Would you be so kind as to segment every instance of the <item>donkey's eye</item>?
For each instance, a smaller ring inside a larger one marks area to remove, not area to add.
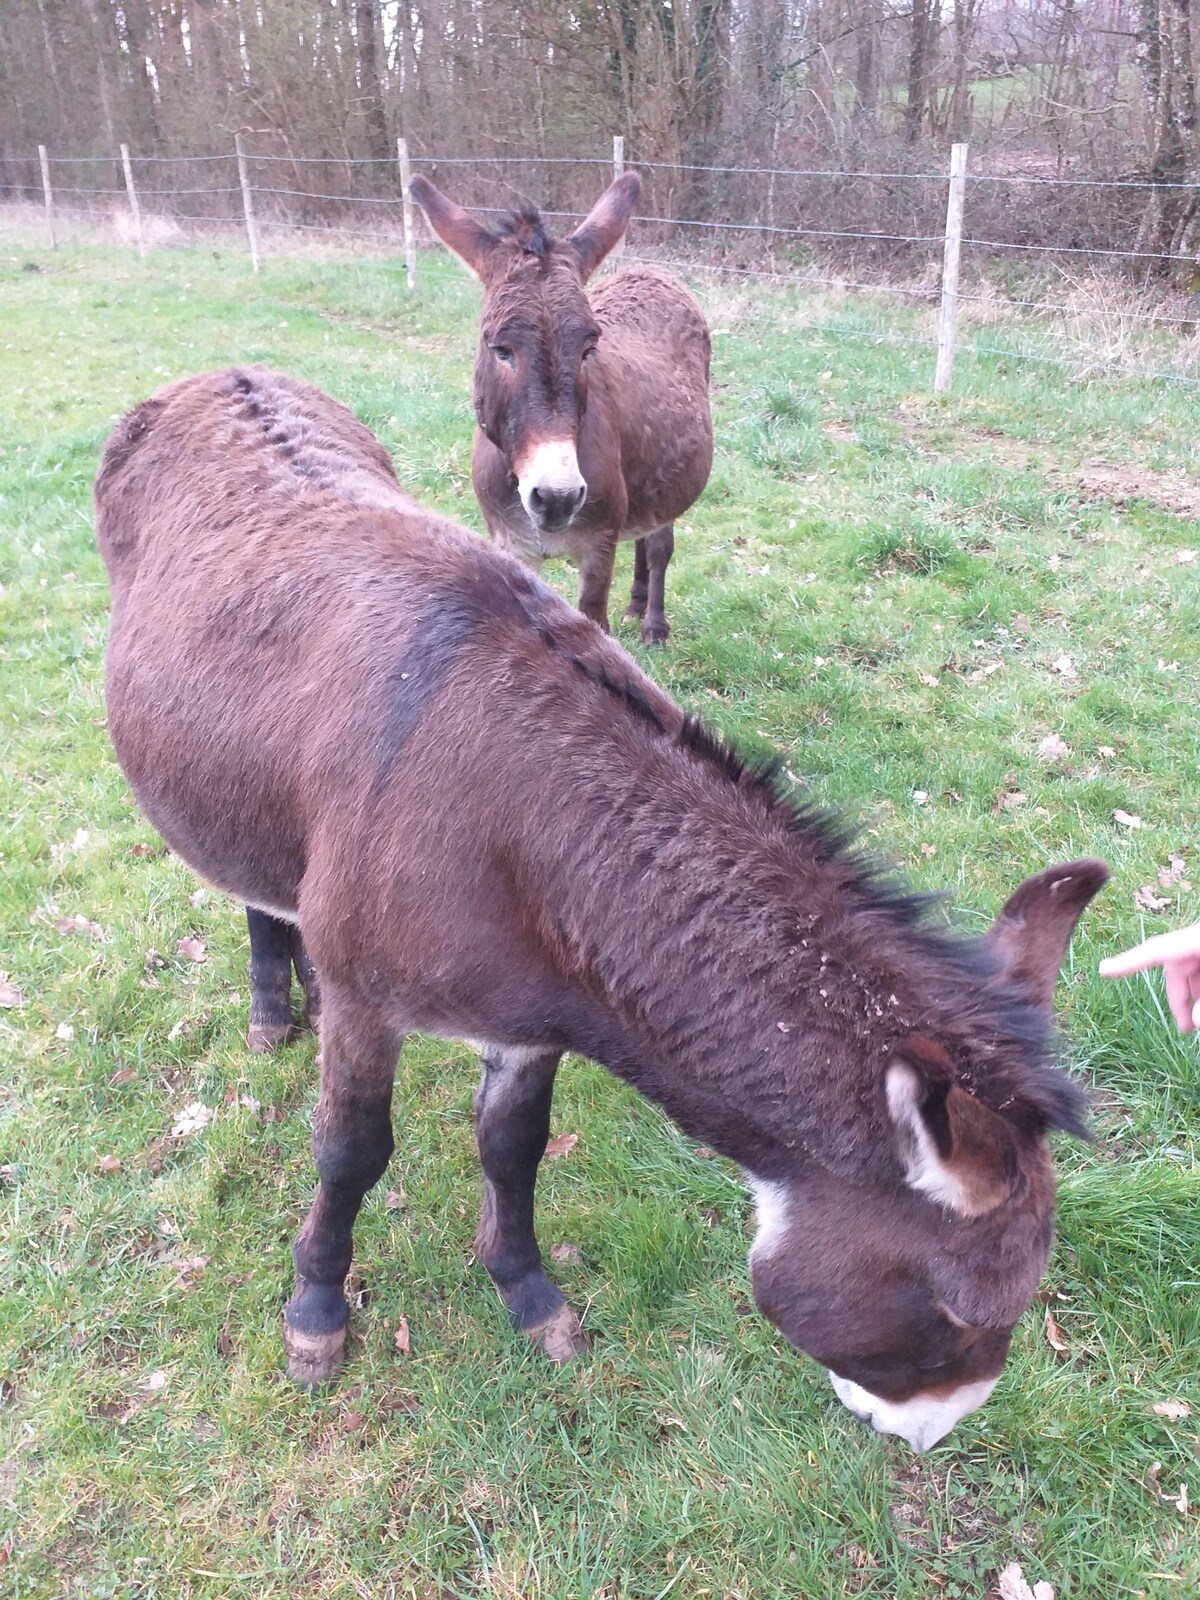
[[[516,355],[510,346],[500,344],[491,346],[492,352],[501,363],[510,368],[516,368]]]
[[[598,348],[597,344],[591,344],[584,349],[582,355],[582,360],[587,361],[596,355]]]

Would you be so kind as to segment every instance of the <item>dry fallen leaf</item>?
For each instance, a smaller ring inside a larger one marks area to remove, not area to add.
[[[1115,748],[1107,745],[1101,745],[1097,747],[1097,752],[1100,757],[1107,759],[1115,758],[1116,754]]]
[[[78,933],[102,940],[105,936],[102,928],[95,922],[81,915],[55,919],[54,927],[56,931],[63,934]]]
[[[129,854],[134,857],[152,857],[158,854],[156,847],[146,843],[138,843],[131,847]]]
[[[1197,558],[1197,554],[1195,550],[1187,549],[1176,551],[1176,562],[1179,564],[1194,564]]]
[[[922,673],[920,676],[920,681],[927,686],[932,687],[936,687],[940,681],[935,675]]]
[[[172,1042],[188,1035],[202,1028],[209,1022],[211,1015],[210,1010],[206,1009],[197,1016],[182,1019],[172,1026],[168,1034],[168,1041]]]
[[[154,1393],[159,1392],[167,1386],[169,1380],[168,1373],[164,1370],[160,1369],[148,1375],[139,1387],[144,1393]]]
[[[1028,803],[1028,797],[1023,791],[1013,790],[998,796],[993,808],[993,813],[997,814],[1002,811],[1021,807]]]
[[[0,973],[0,1008],[13,1008],[23,1006],[26,1002],[25,996],[9,981],[6,973]]]
[[[1057,732],[1051,732],[1044,737],[1039,744],[1037,754],[1040,762],[1048,764],[1064,759],[1071,754],[1069,747]]]
[[[1186,1402],[1177,1400],[1155,1402],[1151,1409],[1154,1413],[1170,1420],[1180,1420],[1188,1417],[1192,1414],[1190,1407]]]
[[[1007,1565],[998,1575],[998,1589],[1001,1600],[1055,1600],[1055,1590],[1049,1582],[1039,1581],[1031,1587],[1024,1578],[1022,1567],[1014,1562]]]
[[[106,1155],[99,1158],[97,1163],[98,1169],[105,1174],[112,1174],[121,1170],[121,1162],[119,1158],[111,1155]]]
[[[912,793],[912,798],[915,804],[919,806],[923,806],[927,804],[929,797],[928,791],[916,789]]]
[[[1069,1346],[1051,1310],[1048,1306],[1045,1311],[1045,1334],[1047,1341],[1056,1351],[1065,1352],[1069,1351]]]
[[[187,959],[198,963],[206,960],[206,942],[198,937],[186,937],[176,941],[176,952]]]
[[[172,1126],[171,1135],[177,1138],[186,1137],[202,1131],[213,1118],[213,1111],[201,1102],[193,1102],[184,1108]]]
[[[1169,856],[1169,865],[1165,868],[1160,868],[1157,875],[1160,885],[1166,889],[1179,883],[1186,868],[1184,860],[1172,852]]]
[[[137,1077],[137,1072],[135,1068],[127,1066],[113,1072],[108,1081],[110,1086],[119,1087],[135,1081]]]
[[[1135,893],[1134,899],[1136,909],[1153,912],[1162,910],[1172,903],[1170,898],[1158,895],[1152,885],[1143,885]]]
[[[194,908],[199,906],[207,900],[208,896],[207,889],[200,888],[189,895],[189,906]]]
[[[175,1286],[184,1289],[196,1287],[196,1281],[210,1260],[209,1256],[192,1256],[166,1263],[173,1266],[177,1273]]]
[[[402,1355],[406,1356],[410,1355],[410,1342],[409,1327],[406,1316],[401,1315],[394,1335],[395,1346]]]
[[[573,1265],[578,1264],[581,1259],[581,1254],[578,1246],[570,1243],[562,1243],[551,1246],[551,1259],[559,1263]]]
[[[1066,654],[1062,654],[1051,663],[1051,670],[1066,678],[1074,678],[1078,675],[1072,658]]]
[[[1141,829],[1144,825],[1142,819],[1119,808],[1115,808],[1112,814],[1115,821],[1121,826],[1132,829]]]
[[[550,1140],[546,1145],[544,1155],[545,1159],[554,1159],[566,1156],[573,1150],[578,1141],[578,1135],[574,1133],[564,1133]]]
[[[937,854],[936,847],[928,843],[922,843],[920,847],[922,855],[928,860]]]
[[[398,1181],[396,1187],[389,1190],[386,1195],[385,1204],[387,1210],[399,1210],[404,1208],[406,1204],[406,1194],[402,1183]]]
[[[74,1039],[75,1035],[75,1030],[72,1025],[64,1021],[59,1024],[55,1031],[55,1036],[59,1041],[68,1042]]]

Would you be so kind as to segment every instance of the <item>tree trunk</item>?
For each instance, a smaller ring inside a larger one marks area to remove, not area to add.
[[[934,0],[913,0],[912,7],[906,102],[904,116],[904,132],[907,143],[914,144],[919,139],[926,113],[932,34]]]
[[[391,145],[385,112],[379,67],[376,15],[379,0],[355,0],[355,48],[357,85],[364,117],[366,152],[369,157],[384,161],[390,159]]]

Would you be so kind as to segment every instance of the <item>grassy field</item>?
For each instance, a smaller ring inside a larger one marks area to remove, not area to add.
[[[1192,393],[1139,383],[1077,385],[1020,362],[963,363],[951,401],[932,400],[928,351],[873,342],[871,307],[700,285],[714,328],[718,457],[708,493],[678,531],[670,646],[644,663],[678,698],[752,751],[777,747],[804,793],[847,806],[878,845],[979,927],[1023,874],[1077,853],[1105,856],[1115,875],[1077,935],[1059,995],[1068,1061],[1094,1088],[1095,1143],[1059,1142],[1060,1234],[1052,1264],[992,1402],[924,1459],[854,1423],[826,1382],[752,1311],[745,1265],[748,1203],[736,1176],[596,1067],[573,1061],[561,1076],[553,1131],[579,1135],[571,1154],[545,1164],[540,1234],[595,1340],[590,1360],[552,1372],[523,1347],[470,1253],[476,1202],[469,1051],[426,1039],[409,1046],[397,1094],[397,1158],[359,1221],[353,1357],[334,1392],[306,1397],[285,1381],[278,1336],[290,1241],[311,1197],[312,1039],[268,1060],[245,1051],[246,941],[241,913],[164,852],[132,803],[106,738],[101,687],[107,589],[91,531],[89,489],[100,447],[118,414],[171,377],[236,361],[270,362],[347,400],[393,451],[402,481],[432,504],[478,527],[468,476],[476,290],[445,265],[408,298],[395,270],[277,259],[255,280],[239,255],[196,250],[136,258],[97,247],[47,254],[9,242],[0,258],[0,1113],[0,1593],[17,1597],[533,1597],[543,1600],[876,1596],[888,1600],[993,1596],[1009,1562],[1068,1597],[1179,1597],[1197,1593],[1200,1054],[1171,1028],[1156,981],[1104,986],[1093,974],[1100,954],[1200,914],[1200,553],[1197,409]]]

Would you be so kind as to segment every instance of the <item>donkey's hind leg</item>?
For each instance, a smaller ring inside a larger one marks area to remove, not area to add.
[[[321,1090],[314,1118],[312,1146],[320,1180],[313,1205],[294,1246],[295,1292],[285,1311],[285,1343],[290,1377],[306,1388],[330,1379],[342,1364],[349,1310],[342,1286],[352,1260],[352,1230],[364,1196],[384,1173],[393,1148],[390,1108],[395,1071],[403,1038],[361,1005],[335,991],[326,996],[322,1024]]]
[[[642,631],[643,644],[650,645],[664,643],[669,636],[670,628],[665,612],[665,576],[674,551],[673,523],[665,525],[644,540],[647,571],[647,596]],[[635,554],[635,589],[636,585],[636,558]]]
[[[250,946],[249,980],[250,984],[250,1009],[248,1031],[248,1047],[256,1053],[269,1052],[293,1038],[294,1029],[290,998],[291,992],[294,927],[287,922],[255,907],[246,906],[246,915]]]
[[[293,925],[290,929],[292,959],[297,977],[304,991],[305,1001],[303,1020],[306,1025],[315,1031],[319,1028],[321,1001],[319,985],[314,965],[306,950],[299,926]]]
[[[546,1147],[555,1074],[560,1057],[557,1051],[489,1045],[483,1054],[483,1074],[475,1098],[476,1135],[484,1177],[483,1207],[476,1239],[476,1255],[489,1273],[509,1309],[514,1326],[526,1334],[554,1362],[565,1362],[588,1348],[578,1319],[559,1288],[546,1277],[534,1230],[534,1195],[538,1165]]]

